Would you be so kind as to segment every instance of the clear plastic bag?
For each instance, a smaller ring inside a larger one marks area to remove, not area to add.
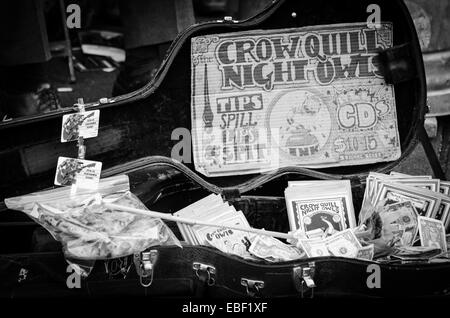
[[[140,252],[152,246],[159,245],[176,245],[181,247],[180,242],[166,224],[161,220],[153,217],[107,208],[104,203],[114,203],[124,206],[147,210],[144,204],[134,195],[129,190],[128,176],[119,176],[101,180],[98,189],[94,192],[90,191],[78,192],[71,196],[71,188],[59,188],[18,197],[6,199],[5,202],[8,208],[22,211],[28,214],[38,223],[48,230],[55,239],[62,243],[64,253],[69,263],[76,264],[82,275],[87,275],[92,267],[95,260],[102,260],[121,257]]]

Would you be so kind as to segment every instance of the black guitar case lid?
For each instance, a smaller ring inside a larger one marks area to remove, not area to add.
[[[234,21],[232,18],[195,25],[187,29],[175,39],[154,79],[144,87],[130,94],[106,99],[86,105],[86,110],[101,109],[99,137],[86,141],[87,149],[86,159],[102,161],[105,172],[112,167],[149,156],[158,155],[170,157],[172,148],[175,142],[170,138],[174,129],[180,127],[191,128],[191,38],[205,35],[254,30],[271,30],[330,24],[365,22],[369,16],[368,7],[373,1],[349,0],[335,1],[319,0],[307,3],[297,1],[275,1],[255,16],[243,21]],[[295,167],[283,168],[281,172],[297,171],[303,173],[319,172],[331,178],[357,178],[362,180],[369,171],[388,171],[393,169],[411,153],[419,140],[423,141],[436,175],[443,178],[442,171],[423,129],[424,117],[427,110],[425,74],[420,47],[412,20],[402,0],[381,0],[376,3],[379,7],[382,20],[393,24],[393,47],[378,54],[386,81],[394,85],[401,150],[401,157],[395,161],[354,166],[336,167],[314,170]],[[74,143],[60,144],[61,116],[73,110],[68,109],[52,114],[44,114],[0,124],[0,175],[0,199],[33,191],[51,186],[58,156],[76,157],[76,147]],[[209,178],[209,182],[222,186],[231,186],[247,182],[256,175],[235,175],[230,177]],[[193,170],[193,165],[188,162],[187,166]]]

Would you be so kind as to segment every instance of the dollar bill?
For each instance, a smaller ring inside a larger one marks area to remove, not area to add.
[[[393,47],[392,23],[381,23],[380,28],[369,28],[366,23],[348,23],[344,24],[312,26],[291,29],[257,30],[196,36],[191,41],[191,115],[194,159],[195,169],[206,176],[219,176],[254,173],[281,167],[297,165],[314,168],[354,165],[391,161],[399,158],[401,154],[397,120],[394,86],[386,83],[379,68],[377,57],[379,51]]]
[[[381,181],[377,191],[378,192],[374,200],[375,205],[379,204],[383,202],[387,205],[400,202],[410,201],[420,216],[430,217],[436,214],[439,208],[441,201],[441,194],[436,192],[420,188],[412,187],[392,182]]]
[[[440,248],[443,252],[447,252],[447,243],[445,233],[444,225],[442,221],[437,220],[430,218],[423,217],[419,217],[419,230],[421,245],[425,247],[431,247]]]
[[[450,182],[448,181],[442,181],[441,179],[440,186],[440,192],[446,195],[450,195]]]
[[[365,246],[360,248],[357,253],[356,258],[360,259],[369,260],[373,260],[374,252],[374,246],[375,245],[371,244],[367,246]]]
[[[395,245],[400,246],[411,246],[418,233],[418,214],[411,202],[407,201],[388,205],[380,212],[380,217],[383,223],[383,231],[382,235],[388,242],[393,238],[388,236],[393,236],[398,238],[396,241]]]
[[[289,261],[298,259],[302,258],[306,256],[305,252],[298,249],[294,247],[283,243],[275,238],[268,236],[257,236],[253,241],[249,249],[249,251],[252,255],[270,262],[274,262]]]
[[[299,243],[302,248],[305,252],[308,257],[317,257],[330,256],[330,254],[326,245],[324,241],[316,239],[310,239],[306,240],[300,240]]]
[[[433,247],[419,246],[409,246],[407,247],[402,247],[398,248],[394,255],[392,255],[392,259],[399,259],[403,262],[428,262],[433,259],[443,254],[440,248]],[[444,259],[447,256],[443,255]]]
[[[444,223],[444,225],[446,232],[449,230],[450,226],[450,197],[446,196],[441,199],[441,203],[437,213],[436,214],[434,218],[440,220]]]
[[[435,192],[439,192],[440,188],[440,180],[438,179],[432,179],[412,178],[390,178],[389,181],[407,185],[407,186],[411,186],[426,189]]]
[[[362,247],[352,230],[348,229],[338,233],[326,239],[325,244],[330,253],[335,256],[353,258],[357,256],[358,252]]]
[[[437,254],[441,253],[441,251],[439,247],[422,246],[402,246],[404,247],[399,247],[395,250],[397,250],[396,255],[405,256],[419,256],[421,255],[425,257],[429,257],[434,256]]]

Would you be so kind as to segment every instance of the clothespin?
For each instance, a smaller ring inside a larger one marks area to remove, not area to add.
[[[79,136],[77,145],[78,147],[78,159],[85,159],[86,147],[84,144],[84,138],[81,136]],[[78,98],[76,106],[78,112],[80,113],[84,113],[85,111],[85,107],[83,98]]]
[[[76,103],[75,106],[78,112],[82,113],[85,112],[85,106],[83,98],[78,98]]]
[[[77,142],[78,150],[78,159],[82,159],[83,160],[85,159],[86,147],[84,144],[84,138],[81,136],[79,136],[78,139],[78,144]]]
[[[85,158],[86,151],[86,147],[84,144],[84,137],[80,136],[79,135],[77,143],[78,151],[78,159],[84,160]],[[78,98],[76,104],[74,105],[77,111],[81,114],[85,112],[85,107],[83,98]],[[72,185],[70,195],[72,197],[74,197],[77,191],[78,186],[77,181],[77,180],[74,181],[76,182]]]

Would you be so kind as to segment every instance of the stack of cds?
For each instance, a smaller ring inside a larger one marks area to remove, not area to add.
[[[191,226],[186,224],[177,223],[184,240],[189,244],[194,245],[209,245],[217,248],[225,252],[247,258],[255,258],[247,251],[251,244],[252,234],[226,228],[212,227],[200,225]],[[182,209],[173,215],[184,218],[228,226],[232,226],[244,228],[250,228],[248,221],[242,212],[237,210],[232,206],[224,202],[220,195],[212,194]]]

